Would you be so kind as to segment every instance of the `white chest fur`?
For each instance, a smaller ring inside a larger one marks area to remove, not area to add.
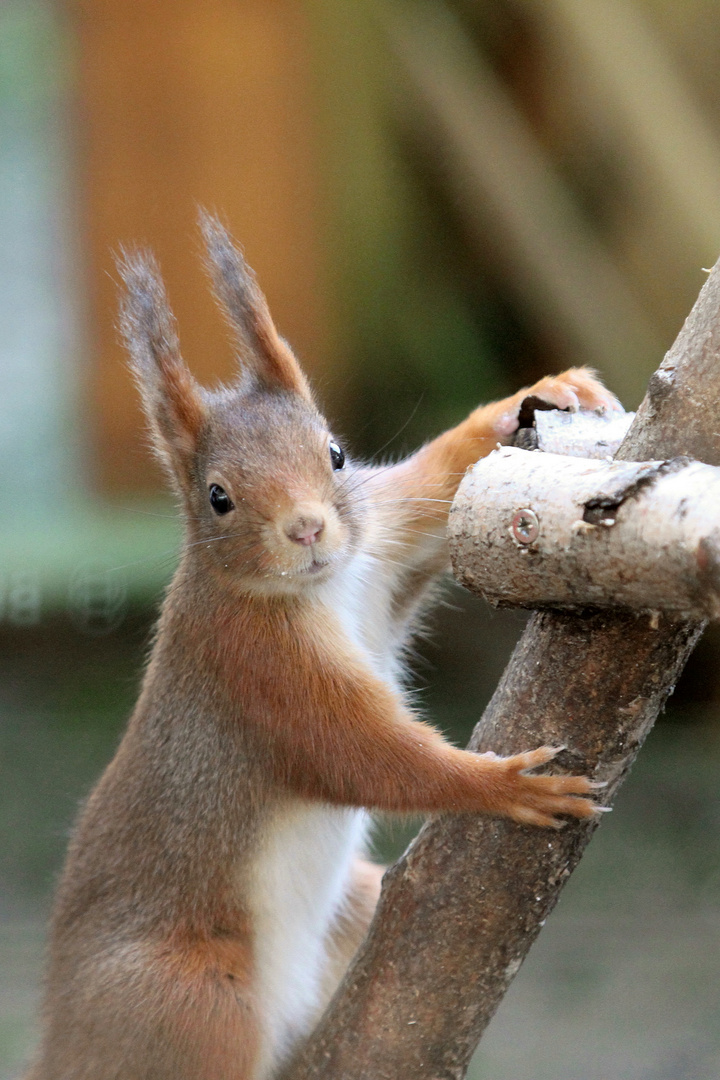
[[[291,1044],[312,1024],[319,1002],[328,930],[346,895],[354,857],[363,846],[369,820],[364,810],[332,807],[298,799],[282,804],[270,822],[252,871],[251,907],[255,934],[255,956],[261,1014],[264,1027],[263,1053],[257,1079],[266,1080]],[[387,591],[381,579],[383,566],[361,554],[334,579],[322,587],[318,599],[335,616],[338,632],[345,634],[378,677],[397,683],[396,665],[390,644],[391,634],[387,609]]]
[[[368,665],[378,677],[397,687],[401,684],[402,666],[398,658],[399,635],[397,626],[391,618],[390,605],[391,590],[389,579],[393,577],[392,567],[371,555],[359,553],[343,571],[325,584],[320,591],[319,600],[333,614],[339,628],[362,655]]]
[[[287,803],[276,812],[255,863],[251,899],[260,1008],[264,1030],[262,1062],[257,1078],[270,1076],[275,1065],[295,1039],[307,1029],[317,1007],[326,952],[327,931],[345,895],[352,863],[358,848],[362,846],[367,826],[367,815],[361,810],[330,807],[299,800]]]

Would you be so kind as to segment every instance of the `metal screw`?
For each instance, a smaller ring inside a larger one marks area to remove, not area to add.
[[[535,512],[527,507],[516,512],[513,517],[511,525],[513,537],[519,544],[526,545],[530,544],[537,539],[539,532],[539,522]]]

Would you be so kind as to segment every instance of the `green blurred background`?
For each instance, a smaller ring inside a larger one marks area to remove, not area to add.
[[[149,242],[161,255],[189,364],[208,382],[229,376],[233,362],[199,273],[194,218],[198,202],[222,211],[256,267],[280,328],[296,346],[338,431],[359,455],[398,456],[484,401],[569,364],[593,363],[629,408],[638,404],[648,377],[674,338],[720,248],[720,10],[714,0],[376,0],[125,0],[4,0],[0,7],[0,910],[0,1080],[17,1075],[36,1038],[44,922],[71,823],[82,798],[111,755],[135,697],[154,614],[177,555],[179,531],[151,458],[115,332],[115,283],[111,252],[124,242]],[[699,646],[662,721],[497,1015],[473,1063],[473,1080],[710,1080],[720,1076],[720,748],[716,717],[720,695],[720,637],[712,630]],[[415,660],[419,693],[431,716],[461,742],[492,692],[524,621],[521,614],[491,611],[450,585]],[[403,848],[407,828],[380,822],[376,844],[383,859]]]

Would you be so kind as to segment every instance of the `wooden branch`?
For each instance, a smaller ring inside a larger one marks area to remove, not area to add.
[[[635,413],[614,412],[607,415],[585,410],[573,412],[548,409],[546,404],[531,396],[522,401],[520,413],[522,425],[516,434],[513,445],[528,450],[537,449],[551,453],[584,458],[609,459],[617,452],[635,417]]]
[[[601,131],[616,160],[622,160],[632,180],[633,195],[641,208],[631,226],[644,265],[663,278],[663,295],[678,287],[664,262],[673,250],[684,260],[710,258],[720,242],[717,194],[720,183],[720,154],[713,122],[702,109],[691,81],[682,75],[663,36],[635,5],[601,0],[524,0],[522,6],[543,41],[551,43],[550,71],[560,55],[566,92],[573,87],[575,115],[589,133]],[[671,224],[668,230],[656,218],[660,206]]]
[[[584,218],[556,167],[481,51],[471,48],[461,24],[444,3],[414,1],[403,4],[375,4],[378,17],[387,28],[390,44],[407,81],[407,93],[403,99],[411,128],[416,130],[420,153],[431,156],[431,164],[448,191],[470,241],[485,263],[489,244],[493,251],[493,265],[505,274],[508,287],[521,297],[524,310],[572,363],[591,363],[604,371],[620,396],[638,401],[661,340],[653,323],[635,299],[629,281],[601,238]]]
[[[448,532],[452,564],[458,581],[493,604],[533,608],[622,607],[665,613],[680,618],[718,618],[720,614],[720,469],[684,458],[640,463],[580,459],[505,447],[478,462],[463,478],[451,511]]]
[[[405,1080],[461,1080],[473,1050],[592,834],[595,824],[570,823],[560,834],[477,817],[444,817],[430,820],[405,854],[386,875],[379,908],[368,935],[323,1019],[287,1074],[287,1080]],[[546,742],[570,746],[561,765],[607,780],[609,803],[673,686],[704,625],[626,614],[589,611],[578,614],[534,614],[471,741],[471,749],[507,753]],[[688,452],[715,465],[720,459],[720,267],[714,269],[676,343],[652,381],[646,399],[618,455],[625,459],[659,458]]]

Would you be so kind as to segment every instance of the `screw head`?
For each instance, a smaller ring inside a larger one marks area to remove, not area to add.
[[[512,518],[511,529],[513,537],[519,544],[526,545],[530,544],[536,540],[539,534],[539,522],[537,516],[532,509],[524,508],[517,511]]]

